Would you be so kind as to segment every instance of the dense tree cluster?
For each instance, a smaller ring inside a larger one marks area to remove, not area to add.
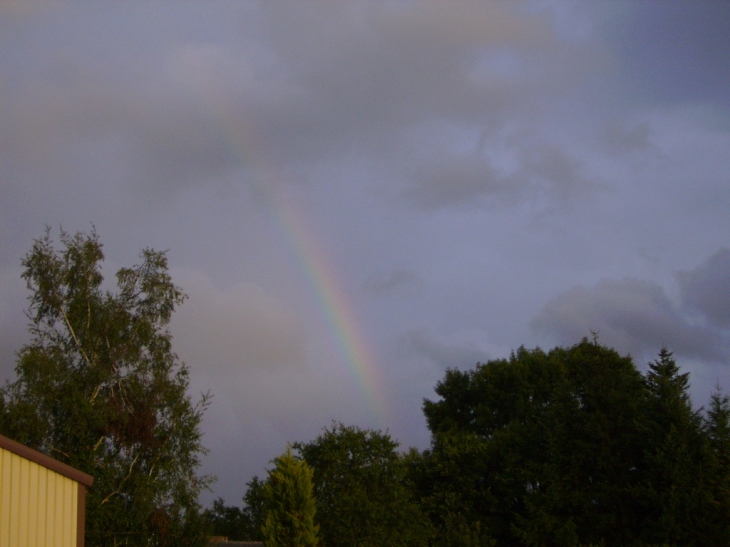
[[[520,348],[507,359],[489,361],[468,371],[448,370],[436,387],[437,401],[424,401],[424,412],[433,438],[429,450],[398,453],[396,443],[388,434],[335,424],[312,442],[293,445],[312,468],[322,542],[326,547],[423,545],[470,546],[644,546],[657,545],[711,546],[730,545],[730,398],[719,393],[712,395],[707,411],[694,411],[690,402],[688,374],[681,373],[670,351],[663,349],[642,375],[631,360],[600,344],[585,340],[570,348],[557,347],[548,352]]]
[[[520,349],[508,359],[491,361],[468,371],[449,370],[435,389],[441,400],[424,402],[424,411],[433,436],[431,445],[413,471],[420,498],[446,543],[463,531],[473,537],[483,532],[483,544],[549,546],[594,545],[730,545],[727,527],[730,508],[727,497],[728,473],[728,398],[715,395],[705,416],[693,410],[688,397],[688,374],[681,374],[670,352],[664,349],[643,376],[628,357],[621,357],[613,350],[585,340],[571,348],[556,348],[550,351]]]

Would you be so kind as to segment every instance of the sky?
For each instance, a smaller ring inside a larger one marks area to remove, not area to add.
[[[201,503],[222,497],[231,505],[240,504],[250,478],[265,475],[270,460],[285,450],[287,442],[312,440],[334,421],[387,431],[405,447],[428,448],[430,437],[420,408],[448,367],[466,370],[519,348],[569,346],[598,332],[599,341],[633,357],[641,371],[666,346],[690,377],[695,406],[704,405],[715,386],[730,391],[730,6],[721,1],[367,1],[47,2],[0,0],[0,379],[14,379],[15,352],[28,342],[21,260],[44,230],[97,231],[105,249],[104,275],[110,280],[118,268],[137,264],[142,248],[166,249],[172,278],[189,296],[170,322],[174,350],[191,370],[190,397],[209,391],[214,396],[202,424],[207,449],[201,470],[219,477]]]

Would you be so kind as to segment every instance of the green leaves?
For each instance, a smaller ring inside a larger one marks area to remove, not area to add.
[[[709,541],[711,514],[710,507],[730,508],[722,493],[728,482],[714,481],[715,494],[709,490],[708,474],[723,476],[720,454],[724,454],[730,404],[715,397],[706,427],[692,410],[687,392],[689,376],[680,373],[669,351],[663,350],[644,378],[628,357],[621,357],[613,350],[585,340],[570,348],[556,348],[548,352],[521,348],[508,359],[490,361],[469,371],[449,370],[436,388],[440,400],[424,402],[424,410],[432,435],[432,445],[413,471],[421,502],[436,526],[440,543],[451,543],[455,534],[472,543],[475,529],[498,545],[575,545],[586,544],[627,545],[639,542],[703,545],[717,544],[718,533]],[[711,471],[703,426],[715,436],[718,471]]]
[[[175,308],[186,299],[168,275],[166,253],[146,249],[140,254],[141,263],[117,272],[118,291],[102,290],[102,246],[96,233],[71,235],[60,231],[61,250],[56,250],[48,229],[23,260],[23,276],[30,291],[28,313],[32,341],[18,352],[17,380],[2,390],[5,410],[0,426],[4,433],[96,477],[87,502],[88,545],[112,544],[121,537],[133,544],[147,544],[152,536],[160,544],[180,539],[183,529],[196,519],[198,494],[211,480],[197,475],[200,454],[206,452],[201,443],[200,422],[209,398],[206,394],[196,404],[187,396],[188,370],[172,351],[172,337],[166,327]]]
[[[321,526],[322,542],[328,547],[373,546],[396,547],[426,544],[431,532],[430,524],[414,498],[408,477],[406,458],[397,452],[398,443],[387,434],[379,431],[365,430],[333,423],[332,428],[326,429],[315,441],[294,444],[314,472],[313,481],[318,507],[317,521]]]

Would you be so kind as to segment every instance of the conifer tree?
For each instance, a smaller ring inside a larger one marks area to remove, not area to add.
[[[712,394],[708,411],[705,420],[705,431],[708,442],[708,466],[709,484],[712,500],[705,525],[707,532],[708,543],[715,545],[730,545],[730,396],[721,394],[718,386],[718,391]]]
[[[312,471],[304,460],[296,458],[291,451],[291,447],[287,447],[286,452],[274,460],[275,466],[270,472],[264,490],[267,512],[262,531],[265,547],[316,547],[318,543],[318,535],[319,527],[314,522],[316,507],[312,489]]]
[[[706,516],[708,491],[705,483],[705,450],[699,414],[693,411],[689,394],[689,374],[680,372],[671,352],[665,348],[660,351],[658,359],[651,363],[645,377],[648,393],[646,425],[647,429],[647,452],[643,467],[645,500],[648,516],[643,532],[643,539],[650,543],[666,543],[672,545],[692,544],[697,545],[704,543],[696,533],[703,528],[698,523]]]

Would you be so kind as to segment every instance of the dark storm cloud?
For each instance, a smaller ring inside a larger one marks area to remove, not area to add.
[[[730,72],[727,68],[727,54],[730,49],[730,2],[710,0],[686,1],[682,0],[655,0],[632,3],[633,15],[629,20],[626,33],[621,35],[621,46],[625,51],[625,62],[633,79],[647,87],[655,97],[671,101],[710,101],[730,107]]]
[[[254,118],[263,138],[282,162],[311,154],[344,153],[357,143],[358,154],[376,153],[386,159],[406,184],[403,195],[419,206],[428,208],[455,205],[494,195],[514,201],[536,192],[555,198],[570,195],[591,181],[580,175],[580,162],[545,138],[530,138],[536,146],[519,145],[517,151],[523,158],[522,172],[511,175],[497,172],[480,149],[470,157],[443,150],[454,145],[461,147],[463,139],[458,135],[449,137],[449,128],[480,133],[489,148],[508,120],[515,121],[535,110],[534,93],[568,89],[579,73],[595,71],[603,62],[600,52],[591,46],[568,45],[556,38],[550,13],[521,10],[522,4],[467,2],[448,7],[435,1],[414,5],[353,3],[306,6],[301,19],[292,15],[291,8],[268,7],[275,21],[271,46],[288,69],[288,83],[295,92],[275,111],[262,110]],[[425,153],[423,132],[430,132],[442,148]]]
[[[479,205],[474,200],[486,195],[503,194],[513,195],[520,192],[524,185],[519,181],[513,181],[506,177],[501,179],[491,166],[482,158],[473,156],[464,158],[450,158],[431,166],[423,165],[419,167],[413,179],[413,186],[405,192],[405,196],[421,206],[427,208],[443,207],[455,204],[464,204]]]
[[[531,145],[514,146],[510,149],[494,150],[491,155],[506,153],[515,157],[517,165],[513,172],[501,173],[493,167],[482,149],[467,156],[453,156],[440,160],[425,160],[412,179],[412,186],[404,192],[405,196],[423,208],[435,208],[457,205],[481,206],[484,198],[496,198],[503,203],[513,203],[519,200],[546,197],[563,200],[592,191],[600,186],[600,182],[584,175],[580,162],[555,145],[543,143]]]
[[[720,327],[726,328],[730,326],[730,250],[722,248],[694,270],[678,272],[677,277],[680,286],[682,303],[686,309],[703,314],[710,322]]]
[[[357,146],[360,155],[378,155],[408,182],[405,194],[417,204],[430,208],[458,204],[491,194],[516,200],[536,192],[563,198],[584,184],[578,160],[544,139],[532,148],[521,144],[522,172],[507,176],[496,172],[488,160],[442,153],[424,159],[413,130],[428,120],[444,120],[452,127],[476,129],[489,139],[508,121],[533,111],[532,93],[568,88],[581,72],[599,64],[600,54],[591,47],[570,46],[556,38],[550,12],[535,12],[507,3],[462,3],[448,8],[437,1],[411,5],[348,2],[344,4],[309,3],[292,6],[263,5],[269,33],[252,33],[249,10],[242,10],[242,43],[234,46],[226,39],[201,41],[173,37],[133,63],[111,48],[104,50],[110,58],[119,58],[122,70],[109,71],[103,57],[81,54],[91,48],[86,35],[43,63],[44,68],[24,73],[18,86],[44,91],[11,96],[3,108],[8,119],[0,131],[10,169],[27,177],[44,178],[62,160],[73,178],[77,151],[96,145],[102,152],[125,157],[124,170],[145,198],[170,195],[178,188],[224,178],[250,158],[268,167],[305,164],[348,154]],[[54,157],[58,160],[44,168],[43,163]]]
[[[662,287],[657,282],[628,278],[620,280],[603,280],[591,287],[577,286],[549,301],[532,322],[533,327],[538,333],[550,335],[561,344],[572,344],[594,332],[598,333],[601,342],[622,352],[629,352],[637,356],[655,353],[664,346],[680,355],[711,361],[718,361],[728,356],[728,348],[723,347],[722,340],[718,332],[695,325],[688,319],[681,309],[674,305]]]

